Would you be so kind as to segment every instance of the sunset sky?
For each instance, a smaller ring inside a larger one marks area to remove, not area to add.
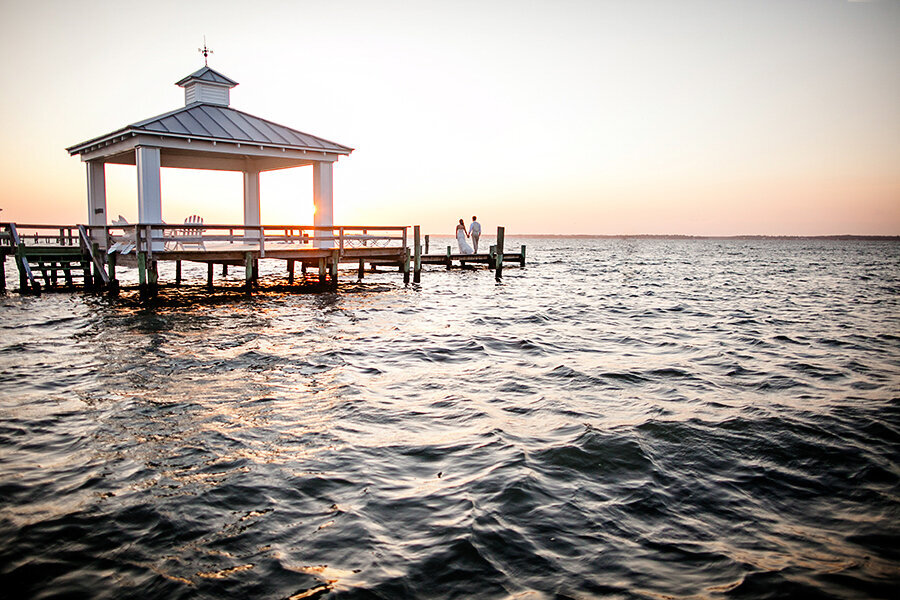
[[[183,105],[183,90],[173,83],[202,66],[203,35],[214,52],[208,64],[241,84],[230,93],[232,107],[357,149],[335,165],[335,223],[421,225],[426,232],[451,234],[456,220],[476,214],[488,229],[500,224],[517,233],[738,235],[900,234],[900,1],[797,0],[371,1],[140,2],[0,0],[0,220],[67,224],[86,221],[85,166],[64,148]],[[163,169],[163,218],[171,223],[197,212],[210,224],[242,221],[241,174]],[[301,168],[262,175],[262,223],[312,223],[312,169]],[[135,167],[107,166],[109,215],[137,219]]]

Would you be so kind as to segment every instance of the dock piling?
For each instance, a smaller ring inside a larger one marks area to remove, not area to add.
[[[245,272],[245,293],[249,295],[252,291],[252,287],[255,276],[255,261],[251,252],[246,252],[244,256]]]
[[[452,248],[451,246],[447,246],[446,257],[446,267],[449,271],[452,267],[452,261],[451,256],[452,252]]]
[[[182,260],[175,260],[175,286],[180,288],[182,277]]]
[[[116,280],[116,266],[117,262],[116,253],[112,253],[107,256],[108,270],[109,275],[111,282]]]
[[[292,286],[294,282],[295,260],[293,259],[288,259],[287,263],[288,277],[288,284]]]
[[[499,225],[497,229],[496,260],[495,276],[497,280],[500,280],[502,275],[504,247],[505,228]]]
[[[425,234],[424,238],[425,248],[424,253],[427,254],[429,253],[430,236]]]
[[[85,290],[89,290],[93,289],[94,284],[89,262],[83,261],[82,260],[81,267],[83,273],[84,287]],[[145,258],[145,279],[144,284],[146,287],[146,255]]]
[[[139,286],[143,289],[147,284],[147,258],[145,252],[139,252],[137,255],[138,270],[139,280]],[[85,285],[87,285],[87,278],[88,274],[86,273]]]
[[[74,284],[69,264],[65,264],[63,274],[67,288],[70,289],[74,288]],[[62,267],[64,263],[60,263]]]
[[[414,267],[413,282],[416,283],[420,283],[421,279],[421,265],[422,247],[420,241],[420,226],[416,225],[414,228],[414,262],[413,269]]]
[[[153,298],[157,297],[159,288],[158,279],[158,261],[152,258],[147,261],[147,277],[148,281],[147,290],[148,297]],[[102,284],[95,279],[95,286],[99,287]]]
[[[213,287],[213,277],[214,263],[210,262],[209,261],[207,269],[207,288],[212,289]]]
[[[138,270],[139,278],[139,295],[142,300],[150,296],[150,292],[148,282],[148,268],[147,253],[142,251],[137,253]],[[85,283],[85,288],[88,288],[90,284],[90,275],[89,270],[85,263],[84,267]]]
[[[340,249],[336,248],[332,252],[331,258],[329,266],[330,274],[329,272],[331,286],[336,289],[338,284],[338,269],[339,263]]]
[[[410,265],[411,255],[410,248],[406,247],[405,251],[405,255],[402,267],[404,282],[407,285],[410,281]]]

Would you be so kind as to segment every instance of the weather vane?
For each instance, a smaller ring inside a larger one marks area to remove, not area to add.
[[[198,52],[202,54],[204,58],[204,65],[208,67],[208,55],[215,53],[207,47],[205,37],[204,35],[203,41],[204,43],[202,48],[198,48]]]

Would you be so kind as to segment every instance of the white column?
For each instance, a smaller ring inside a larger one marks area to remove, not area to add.
[[[314,226],[333,226],[333,162],[314,162],[313,167],[313,193],[315,210],[314,221]],[[322,248],[330,248],[334,246],[333,241],[327,240],[317,241],[316,246]],[[327,232],[317,232],[317,235],[327,234]]]
[[[261,225],[260,198],[259,171],[248,170],[243,172],[244,208],[244,225]],[[245,238],[259,238],[259,232],[254,231],[250,232],[245,232]]]
[[[160,155],[160,148],[139,146],[136,149],[136,157],[138,192],[138,221],[143,224],[157,224],[162,223],[161,212]]]
[[[162,224],[161,208],[160,159],[160,148],[139,146],[135,149],[136,157],[138,192],[138,219],[140,224]],[[164,249],[164,241],[153,241],[153,251],[160,251]]]
[[[107,216],[105,174],[105,163],[97,161],[86,161],[87,176],[88,225],[106,225],[108,220]],[[99,236],[98,239],[103,239],[104,236]]]

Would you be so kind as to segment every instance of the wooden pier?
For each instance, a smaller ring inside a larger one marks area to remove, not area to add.
[[[453,252],[453,245],[446,246],[446,253],[429,253],[430,247],[430,236],[425,235],[425,253],[422,257],[422,264],[439,265],[445,266],[448,270],[455,267],[465,268],[474,265],[484,264],[491,270],[495,270],[498,278],[502,276],[503,266],[507,264],[516,264],[524,268],[526,259],[526,245],[521,245],[519,252],[506,252],[505,247],[505,227],[498,227],[497,238],[497,243],[490,246],[488,253],[465,254]]]
[[[175,262],[175,287],[182,284],[182,261],[205,263],[207,267],[207,288],[213,288],[215,267],[220,265],[224,276],[231,265],[244,268],[244,283],[239,289],[249,294],[259,283],[259,260],[285,260],[289,287],[298,279],[307,282],[311,279],[319,289],[337,288],[340,264],[354,264],[359,280],[365,276],[366,268],[393,267],[402,273],[404,282],[421,282],[422,265],[465,266],[484,264],[501,277],[504,264],[525,264],[525,245],[519,253],[504,252],[504,228],[498,227],[497,244],[486,254],[454,254],[449,246],[446,253],[430,254],[423,249],[419,226],[412,227],[412,240],[408,234],[409,226],[383,226],[213,225],[191,222],[180,225],[155,224],[121,225],[49,225],[0,223],[0,290],[6,290],[5,260],[12,256],[19,270],[19,292],[40,295],[43,290],[80,288],[117,295],[121,289],[115,269],[125,266],[137,268],[141,298],[152,298],[158,294],[160,284],[158,264],[163,261]]]

